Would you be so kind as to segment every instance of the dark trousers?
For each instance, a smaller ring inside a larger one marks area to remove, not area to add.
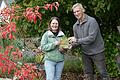
[[[91,79],[90,80],[95,80],[93,79],[95,73],[94,73],[94,69],[95,68],[94,65],[95,65],[98,71],[100,74],[102,80],[109,80],[108,74],[106,69],[105,58],[103,51],[102,53],[94,54],[94,55],[86,55],[86,54],[82,54],[82,58],[83,58],[83,65],[84,65],[84,74],[85,74],[85,76],[87,76],[87,77],[91,77]],[[89,79],[88,80],[89,80]]]

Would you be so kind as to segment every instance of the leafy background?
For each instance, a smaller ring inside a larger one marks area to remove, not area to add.
[[[115,58],[118,54],[119,56],[119,50],[116,46],[117,43],[120,43],[120,37],[119,32],[117,28],[117,26],[120,26],[120,0],[15,0],[17,4],[18,4],[24,8],[38,6],[42,6],[47,3],[51,3],[57,1],[58,1],[60,5],[58,10],[57,12],[54,8],[53,11],[49,11],[51,10],[46,11],[42,9],[39,11],[43,13],[42,22],[38,20],[36,24],[27,22],[24,18],[20,19],[17,23],[18,34],[21,34],[16,36],[21,37],[37,37],[41,38],[42,34],[46,31],[49,20],[52,16],[57,16],[60,18],[62,30],[64,31],[67,37],[73,36],[72,27],[72,26],[76,21],[76,20],[72,12],[71,8],[74,3],[79,2],[83,4],[84,4],[85,10],[86,8],[86,13],[91,16],[95,17],[98,22],[100,26],[101,32],[103,36],[105,43],[105,48],[107,68],[109,73],[111,77],[119,77],[120,75],[120,71],[119,73]],[[70,68],[66,68],[65,66],[64,70],[67,71],[73,70],[75,73],[79,69],[81,69],[80,71],[82,72],[82,68],[82,64],[80,65],[81,60],[80,50],[76,49],[78,50],[73,50],[73,52],[71,54],[77,57],[78,57],[78,61],[74,60],[73,59],[72,63],[68,63],[66,59],[66,63],[65,65]],[[70,66],[73,65],[75,66]]]

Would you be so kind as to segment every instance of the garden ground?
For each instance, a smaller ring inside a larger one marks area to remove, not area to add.
[[[67,73],[63,73],[62,76],[62,80],[83,80],[83,75],[78,73],[68,72]],[[111,80],[120,80],[120,76],[119,78],[111,78]],[[100,78],[99,77],[95,80],[99,80]]]

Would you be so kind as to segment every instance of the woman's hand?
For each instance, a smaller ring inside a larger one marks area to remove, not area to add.
[[[60,45],[60,41],[55,41],[54,44],[57,45],[55,46]]]
[[[59,48],[59,51],[62,53],[66,53],[67,51],[67,49],[63,48]]]

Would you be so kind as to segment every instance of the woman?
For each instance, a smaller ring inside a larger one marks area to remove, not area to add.
[[[64,54],[63,54],[65,50],[63,48],[59,48],[60,44],[60,41],[63,36],[64,38],[64,34],[61,30],[60,27],[60,23],[58,18],[56,17],[52,17],[49,22],[48,29],[49,30],[45,32],[42,37],[41,42],[41,48],[44,53],[45,51],[45,63],[44,63],[46,75],[46,80],[60,80],[64,64]]]

